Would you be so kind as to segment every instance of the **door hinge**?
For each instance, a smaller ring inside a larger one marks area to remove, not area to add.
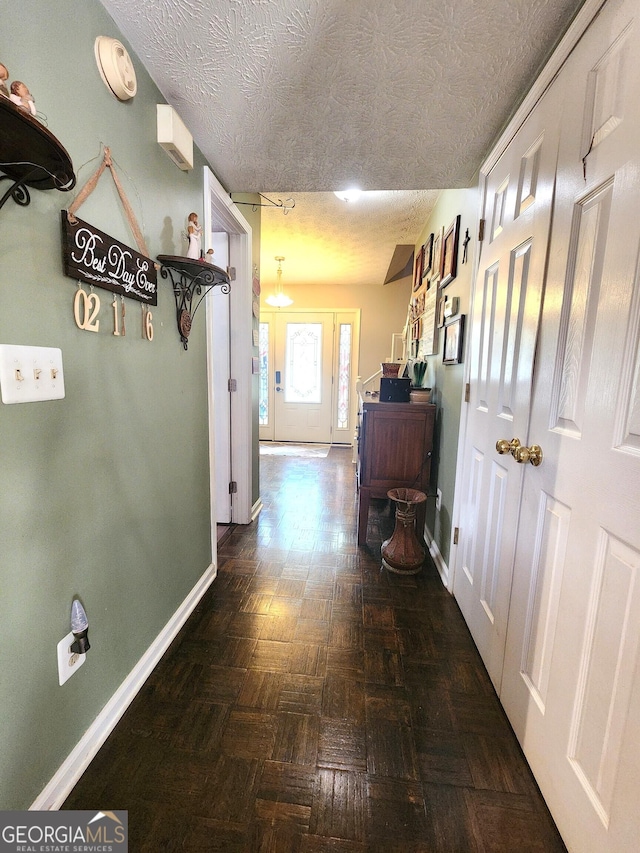
[[[237,268],[229,266],[231,267],[228,267],[228,273],[230,281],[235,281],[236,279],[236,269]]]
[[[478,241],[481,241],[480,242],[484,240],[484,234],[486,221],[484,219],[480,219],[479,222]]]
[[[237,391],[237,380],[233,379],[229,379],[228,382],[228,390],[229,392],[233,392]]]
[[[229,494],[236,494],[238,490],[237,483],[237,481],[231,481],[229,484]]]
[[[459,529],[460,528],[456,527],[454,529],[453,544],[457,546],[459,539]]]
[[[468,403],[470,400],[470,383],[466,383],[465,387],[464,402]]]

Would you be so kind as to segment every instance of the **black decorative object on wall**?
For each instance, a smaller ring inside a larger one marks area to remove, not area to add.
[[[207,294],[213,287],[220,286],[222,293],[228,294],[230,290],[230,281],[228,273],[222,269],[209,263],[178,256],[159,255],[157,259],[161,266],[160,274],[164,278],[170,278],[175,298],[177,326],[184,349],[188,350],[188,339],[190,332],[193,318],[200,304]],[[199,297],[194,307],[192,308],[194,297]]]
[[[63,265],[65,274],[84,283],[105,289],[150,305],[157,305],[157,275],[154,261],[91,225],[76,217],[70,223],[67,211],[62,210]]]

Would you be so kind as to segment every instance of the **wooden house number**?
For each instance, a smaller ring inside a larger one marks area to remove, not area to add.
[[[74,321],[79,329],[92,332],[99,332],[100,324],[99,314],[101,306],[100,297],[95,292],[86,293],[83,288],[79,287],[74,297],[73,306]],[[121,337],[126,336],[125,316],[126,312],[124,299],[115,297],[111,305],[113,312],[113,335]],[[153,316],[147,305],[142,304],[142,338],[148,341],[153,341],[154,333],[152,322]]]

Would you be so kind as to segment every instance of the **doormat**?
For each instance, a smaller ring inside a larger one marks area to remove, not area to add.
[[[331,445],[319,444],[303,444],[268,442],[261,442],[259,448],[260,455],[269,455],[290,456],[309,457],[324,458],[328,455]]]

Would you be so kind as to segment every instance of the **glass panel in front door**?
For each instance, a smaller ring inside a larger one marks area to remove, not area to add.
[[[322,323],[287,323],[286,330],[286,364],[284,390],[286,403],[322,403],[321,389],[322,375]]]

